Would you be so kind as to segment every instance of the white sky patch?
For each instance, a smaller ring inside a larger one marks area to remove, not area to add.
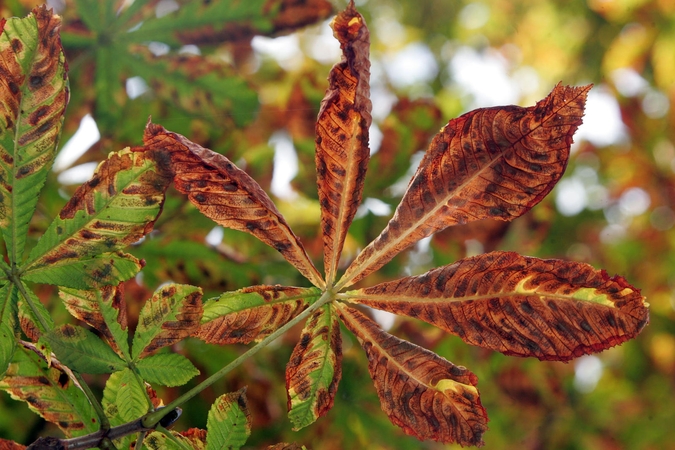
[[[585,355],[574,361],[575,371],[574,384],[576,389],[581,392],[587,393],[593,391],[602,377],[603,371],[603,366],[601,361],[598,357],[591,355]]]
[[[277,131],[270,137],[269,144],[275,149],[274,158],[274,167],[271,185],[271,192],[276,196],[282,199],[291,200],[297,197],[297,193],[293,189],[290,182],[294,179],[298,172],[298,160],[296,152],[291,139],[286,131]]]
[[[469,47],[461,47],[456,52],[449,63],[449,67],[453,75],[453,81],[459,86],[462,91],[467,93],[472,97],[472,101],[467,105],[469,110],[482,107],[513,104],[517,102],[519,95],[516,83],[509,78],[507,71],[508,62],[494,49],[487,49],[483,52],[479,52]]]
[[[167,15],[180,9],[180,5],[174,0],[161,0],[157,4],[155,12],[157,19]]]
[[[397,97],[389,90],[383,81],[385,74],[385,70],[377,60],[373,60],[371,63],[371,73],[370,88],[372,107],[371,113],[374,121],[379,122],[383,121],[389,114],[393,106],[397,101]]]
[[[306,49],[309,56],[322,64],[333,64],[340,61],[341,55],[340,45],[338,40],[334,38],[332,29],[330,27],[330,21],[325,21],[320,28],[320,34],[312,37],[308,44]]]
[[[201,55],[201,51],[199,47],[197,45],[190,44],[186,45],[185,45],[180,48],[178,53],[180,54]]]
[[[574,136],[575,141],[587,140],[597,147],[603,147],[611,145],[625,143],[628,139],[626,129],[621,117],[620,109],[617,100],[605,86],[601,85],[595,87],[589,92],[582,124],[578,129]]]
[[[303,62],[303,54],[300,48],[298,34],[291,34],[289,35],[272,38],[261,36],[256,36],[252,39],[251,44],[255,52],[260,56],[268,57],[274,59],[285,71],[293,71],[300,68]]]
[[[57,176],[57,181],[63,185],[69,185],[82,184],[90,179],[98,165],[96,162],[88,162],[65,170]]]
[[[369,212],[377,216],[387,216],[391,214],[391,209],[390,205],[376,198],[367,197],[369,198],[364,199],[359,207],[355,216],[356,219],[360,218],[364,216]]]
[[[621,95],[628,97],[633,97],[641,94],[645,92],[649,86],[649,83],[636,71],[630,68],[621,68],[613,71],[610,76],[615,86]]]
[[[587,197],[585,188],[581,180],[574,178],[570,178],[561,180],[556,187],[556,191],[555,202],[557,210],[564,216],[573,216],[579,214],[587,205]]]
[[[383,134],[378,126],[374,123],[372,123],[369,129],[369,147],[370,154],[371,156],[379,151],[383,138]]]
[[[397,316],[389,312],[375,309],[372,309],[373,318],[378,325],[385,331],[390,330],[394,324]]]
[[[138,97],[147,92],[149,88],[147,84],[143,78],[139,76],[135,76],[127,79],[126,82],[126,93],[130,99],[134,99]]]
[[[222,243],[224,236],[224,230],[222,226],[217,226],[212,228],[209,233],[205,237],[205,242],[212,246],[216,246]]]
[[[171,47],[167,44],[162,42],[153,41],[148,44],[148,48],[151,53],[155,56],[163,56],[169,53]]]
[[[433,80],[438,73],[438,66],[434,56],[430,49],[424,44],[420,42],[413,42],[402,49],[392,54],[385,55],[384,60],[384,64],[386,72],[393,85],[397,88],[403,88],[422,83],[427,83]]]
[[[69,167],[93,145],[100,140],[100,133],[94,120],[90,114],[86,114],[81,120],[79,128],[71,138],[64,146],[57,156],[52,169],[56,172],[60,172]]]
[[[646,212],[650,206],[651,200],[649,194],[644,190],[638,187],[634,187],[626,190],[621,196],[619,200],[619,207],[622,214],[629,216],[637,216]]]

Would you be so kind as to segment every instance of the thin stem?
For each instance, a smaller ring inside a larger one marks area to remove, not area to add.
[[[10,279],[15,285],[27,303],[43,329],[43,333],[51,332],[51,327],[44,318],[40,315],[38,310],[25,288],[23,284],[16,273],[12,273]]]
[[[253,356],[293,326],[310,316],[316,310],[333,300],[334,296],[333,291],[325,291],[319,299],[300,314],[276,330],[250,349],[192,389],[168,404],[165,408],[146,415],[142,419],[143,425],[148,428],[153,428],[164,416],[194,397],[213,384],[225,375],[240,365],[249,358]]]
[[[102,407],[88,385],[83,378],[78,372],[73,371],[73,373],[78,382],[81,389],[89,401],[93,408],[100,422],[100,430],[106,431],[110,429],[110,424],[108,419]]]

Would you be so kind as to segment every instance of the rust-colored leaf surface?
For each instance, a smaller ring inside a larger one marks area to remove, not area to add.
[[[132,355],[134,359],[142,358],[161,348],[172,345],[191,335],[198,327],[203,313],[202,296],[201,289],[190,285],[169,284],[157,290],[145,304],[140,313],[138,326],[135,332],[132,347]]]
[[[294,349],[286,369],[286,385],[288,396],[289,416],[294,426],[295,431],[311,424],[324,415],[332,408],[341,376],[342,345],[339,322],[333,306],[328,304],[315,312],[307,322],[302,332],[300,340]]]
[[[344,323],[357,337],[365,351],[369,362],[369,371],[374,383],[384,411],[393,423],[409,434],[421,440],[429,439],[444,442],[478,446],[483,445],[482,436],[487,429],[487,414],[481,404],[477,387],[477,377],[464,367],[457,366],[432,352],[386,333],[364,315],[356,310],[345,306],[339,306],[340,316]]]
[[[371,122],[371,108],[369,80],[370,75],[369,48],[370,44],[369,33],[363,18],[356,10],[353,2],[332,21],[333,32],[342,47],[343,59],[332,68],[329,77],[329,87],[323,100],[316,125],[316,154],[317,181],[320,204],[324,247],[324,263],[327,284],[332,285],[347,231],[360,203],[369,158],[368,133]]]
[[[0,437],[0,450],[23,450],[26,448],[25,446],[10,440],[2,439]]]
[[[379,309],[424,320],[462,338],[467,343],[484,347],[509,355],[534,356],[542,360],[566,361],[582,355],[601,351],[631,339],[639,333],[649,320],[648,309],[640,290],[630,285],[620,276],[611,277],[604,271],[583,263],[557,260],[543,260],[519,255],[512,252],[494,252],[462,260],[415,277],[409,277],[350,292],[353,301]]]
[[[154,153],[156,159],[164,163],[164,167],[172,173],[176,189],[187,195],[190,201],[206,216],[223,226],[251,234],[277,250],[309,280],[316,286],[324,287],[323,280],[308,256],[299,240],[264,190],[248,174],[237,167],[224,156],[202,147],[175,133],[170,132],[158,125],[149,123],[145,130],[144,141],[148,149]]]
[[[574,87],[557,85],[549,95],[532,107],[509,106],[477,109],[452,120],[435,136],[393,217],[381,234],[365,248],[347,270],[339,284],[340,288],[355,283],[390,260],[398,253],[421,239],[449,226],[487,218],[509,221],[525,213],[546,196],[561,177],[566,167],[573,135],[582,120],[586,96],[592,86]]]
[[[253,341],[260,341],[303,311],[307,306],[309,299],[320,297],[321,291],[316,288],[302,288],[266,285],[249,287],[238,291],[224,293],[219,298],[205,303],[201,324],[193,335],[207,342],[221,345],[237,343],[247,344]]]

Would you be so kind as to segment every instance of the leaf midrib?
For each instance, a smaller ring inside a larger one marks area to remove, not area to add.
[[[365,327],[361,327],[360,323],[351,320],[351,316],[343,315],[349,317],[352,325],[360,329],[362,333],[368,337],[371,344],[378,349],[380,354],[387,355],[387,360],[394,365],[399,371],[408,375],[410,379],[412,379],[419,384],[440,393],[445,396],[445,393],[439,390],[435,387],[421,380],[405,367],[398,363],[394,357],[380,345],[378,341],[369,332]],[[471,425],[461,412],[450,399],[447,399],[448,402],[456,412],[469,427],[471,427]],[[466,386],[465,384],[447,377],[447,379],[461,385]],[[343,308],[345,307],[336,302],[339,308]],[[475,389],[472,385],[471,387]]]
[[[389,250],[405,240],[421,226],[425,224],[430,218],[438,214],[439,210],[446,206],[449,199],[453,197],[456,192],[461,192],[467,185],[486,171],[509,150],[512,149],[520,142],[540,127],[559,111],[577,99],[579,95],[583,95],[583,91],[562,104],[539,122],[537,126],[531,129],[517,140],[478,170],[475,174],[469,177],[465,182],[446,194],[444,202],[440,201],[427,213],[417,220],[402,233],[397,237],[390,241],[380,250],[376,250],[365,260],[351,271],[347,277],[344,276],[336,285],[337,290],[342,289],[352,284],[352,280],[382,258]],[[376,238],[362,252],[370,247],[374,247],[374,243],[378,240]]]

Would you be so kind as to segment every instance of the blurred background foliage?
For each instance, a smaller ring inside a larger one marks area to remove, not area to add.
[[[371,29],[373,124],[371,135],[372,158],[361,208],[348,237],[344,257],[346,262],[382,230],[431,136],[447,121],[473,108],[513,103],[530,106],[558,84],[595,84],[566,175],[549,197],[527,215],[511,224],[488,222],[445,230],[395,259],[366,282],[372,283],[404,274],[417,274],[468,255],[496,249],[515,250],[532,256],[580,260],[624,277],[643,291],[651,305],[651,323],[637,339],[616,348],[566,364],[511,358],[469,346],[420,322],[378,315],[378,320],[394,334],[431,349],[455,363],[465,365],[479,376],[482,399],[490,418],[486,449],[675,449],[675,143],[675,2],[664,0],[358,0],[357,5]],[[63,16],[62,39],[69,63],[72,97],[67,113],[61,152],[31,228],[35,241],[77,187],[109,152],[140,143],[147,118],[229,157],[268,189],[317,264],[322,263],[313,151],[314,125],[329,69],[341,56],[328,24],[333,11],[345,7],[345,0],[216,0],[199,2],[183,0],[55,0],[47,3]],[[177,428],[204,427],[208,406],[218,394],[247,386],[254,419],[250,449],[281,441],[301,443],[312,449],[370,448],[374,449],[447,448],[437,443],[419,443],[391,425],[380,409],[357,341],[345,331],[344,374],[333,410],[314,425],[295,434],[285,416],[284,368],[300,329],[291,332],[187,406]],[[248,235],[215,227],[179,195],[170,195],[153,234],[131,250],[148,262],[141,275],[125,287],[132,320],[156,286],[168,280],[202,286],[207,297],[253,284],[308,285],[306,281],[276,253]],[[58,431],[3,394],[0,398],[0,436],[23,442]],[[219,348],[188,340],[175,349],[188,355],[202,371],[202,379],[243,351],[237,346]],[[1,4],[2,17],[23,16],[40,1],[8,0]],[[49,286],[40,295],[60,323],[69,320]],[[179,395],[178,388],[158,392],[167,401]],[[104,382],[92,380],[99,393]]]

